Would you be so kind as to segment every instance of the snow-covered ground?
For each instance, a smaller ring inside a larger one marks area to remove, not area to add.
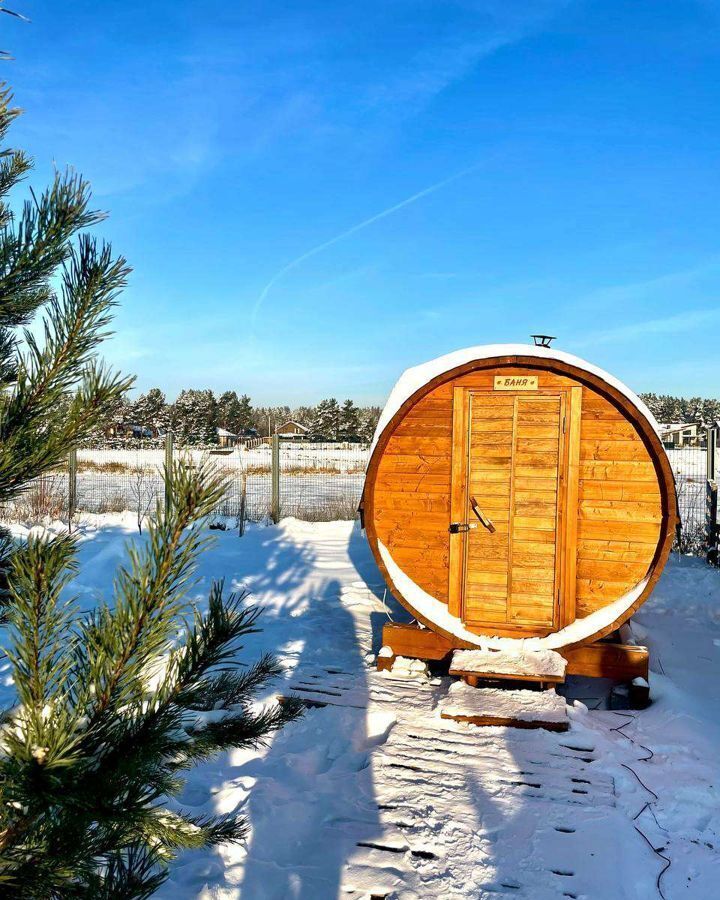
[[[569,679],[571,730],[566,733],[480,728],[440,719],[437,706],[452,682],[418,673],[376,673],[374,666],[383,621],[403,614],[388,596],[359,528],[351,522],[305,523],[288,518],[275,527],[250,526],[244,537],[223,531],[200,563],[197,599],[202,603],[211,578],[225,577],[229,588],[250,588],[255,602],[264,606],[263,632],[249,640],[242,654],[250,662],[266,647],[280,653],[288,673],[274,691],[299,693],[322,704],[279,734],[266,750],[232,752],[191,772],[182,801],[195,812],[243,810],[253,827],[247,845],[184,855],[173,867],[170,880],[157,896],[166,900],[243,898],[249,900],[322,900],[381,897],[418,900],[429,898],[584,898],[588,900],[709,900],[719,896],[720,872],[720,573],[696,559],[674,557],[650,601],[640,611],[634,629],[651,648],[653,706],[639,713],[606,710],[602,683]],[[125,540],[139,540],[132,514],[99,517],[82,536],[81,573],[75,585],[88,609],[108,589]]]

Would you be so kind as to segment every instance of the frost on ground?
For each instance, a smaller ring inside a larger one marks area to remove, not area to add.
[[[305,524],[290,518],[273,527],[250,527],[242,539],[233,532],[219,532],[216,545],[202,557],[197,598],[202,603],[211,578],[224,576],[229,588],[249,588],[265,609],[263,633],[251,637],[242,653],[250,661],[266,648],[280,652],[288,673],[275,692],[300,694],[313,704],[302,720],[281,732],[268,749],[230,753],[191,772],[182,802],[195,812],[242,810],[253,827],[247,844],[182,856],[158,896],[166,900],[243,898],[247,900],[322,900],[380,897],[419,900],[430,898],[640,900],[659,898],[658,876],[663,897],[709,900],[718,896],[720,824],[720,690],[720,573],[690,558],[674,558],[654,594],[636,617],[635,635],[651,647],[653,707],[643,712],[616,712],[597,708],[605,694],[590,680],[569,679],[571,731],[563,733],[469,726],[440,719],[437,707],[451,681],[426,677],[422,667],[403,666],[400,673],[375,673],[372,654],[379,650],[382,622],[402,612],[384,594],[383,584],[360,532],[350,522]],[[108,589],[126,539],[139,541],[132,514],[97,518],[82,537],[81,572],[75,586],[87,609]],[[7,704],[13,697],[6,666],[0,702]]]

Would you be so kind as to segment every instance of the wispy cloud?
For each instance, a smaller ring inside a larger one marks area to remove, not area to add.
[[[712,256],[702,262],[682,270],[664,273],[649,278],[597,289],[590,292],[573,303],[573,307],[591,308],[596,311],[651,299],[667,292],[685,288],[707,276],[716,275],[720,270],[720,257]]]
[[[286,264],[275,273],[265,285],[259,295],[253,307],[251,318],[251,324],[254,329],[261,308],[272,288],[287,274],[309,259],[321,253],[327,249],[427,196],[436,192],[479,168],[479,162],[423,189],[350,227],[298,256]]]
[[[646,337],[650,335],[671,334],[682,331],[691,331],[720,323],[720,305],[716,308],[701,310],[690,310],[675,315],[627,324],[592,334],[581,340],[573,342],[574,347],[583,347],[634,340]]]
[[[572,3],[572,0],[533,0],[526,2],[515,0],[511,3],[491,0],[474,0],[460,5],[465,15],[455,17],[455,26],[447,34],[439,36],[435,33],[427,45],[417,52],[404,64],[399,64],[395,71],[387,73],[382,84],[371,88],[370,96],[373,102],[403,109],[405,115],[415,112],[418,107],[428,102],[451,85],[469,75],[482,60],[523,40],[544,26],[553,16]]]

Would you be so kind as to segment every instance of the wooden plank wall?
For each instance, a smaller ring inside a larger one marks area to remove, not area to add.
[[[661,497],[655,468],[644,442],[620,409],[594,390],[583,385],[578,496],[577,612],[578,618],[608,604],[636,585],[648,572],[661,534]],[[454,385],[491,391],[495,375],[539,374],[541,386],[578,385],[574,379],[548,372],[516,368],[475,371],[438,387],[416,404],[405,416],[386,445],[374,485],[374,524],[378,538],[387,546],[397,564],[422,588],[447,604],[448,596],[449,538],[453,392]]]

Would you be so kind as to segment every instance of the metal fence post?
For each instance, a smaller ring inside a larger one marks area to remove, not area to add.
[[[271,518],[274,523],[278,522],[280,518],[280,452],[279,448],[280,440],[278,434],[273,434],[271,442],[272,451],[271,460]]]
[[[173,487],[172,482],[173,460],[173,436],[172,431],[168,430],[165,437],[165,473],[164,496],[164,505],[166,517],[169,514],[172,502],[172,493]]]
[[[706,459],[707,471],[707,480],[715,481],[717,455],[718,435],[718,426],[707,427],[707,455]]]
[[[716,479],[716,473],[718,442],[718,425],[707,429],[706,516],[707,554],[707,562],[714,565],[718,565],[718,544],[720,535],[718,525],[718,487]]]
[[[77,506],[77,450],[74,448],[69,451],[68,466],[68,532],[72,532],[72,521],[76,512]]]
[[[245,532],[245,528],[247,512],[246,508],[247,498],[247,475],[245,471],[243,471],[241,477],[241,487],[240,506],[238,520],[238,530],[239,536],[243,536]]]

